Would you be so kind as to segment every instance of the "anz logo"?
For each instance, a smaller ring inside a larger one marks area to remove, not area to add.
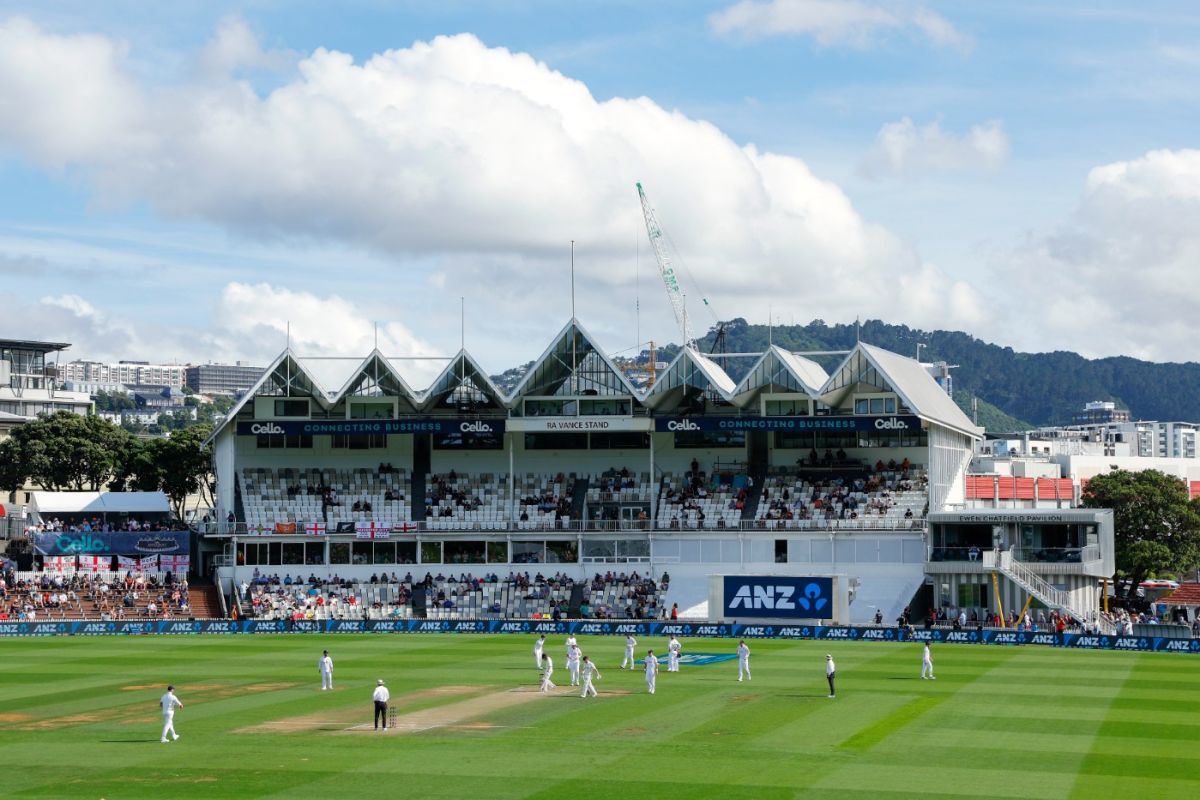
[[[592,623],[585,623],[580,625],[578,629],[580,633],[589,634],[597,634],[602,632],[602,627],[600,624]]]
[[[701,636],[717,636],[721,634],[718,626],[698,626],[696,630],[696,635]]]
[[[639,626],[634,624],[627,624],[623,625],[619,625],[615,628],[617,633],[634,634],[638,633]]]
[[[1194,644],[1200,644],[1200,640],[1193,641],[1183,640],[1173,640],[1165,642],[1162,649],[1166,651],[1181,651],[1186,652],[1192,650]]]
[[[892,632],[890,630],[878,629],[869,629],[863,631],[861,637],[865,640],[883,640],[890,637],[886,635]]]
[[[665,625],[661,627],[661,633],[665,635],[680,635],[684,633],[684,626],[680,625]]]
[[[559,625],[556,623],[540,623],[534,626],[534,631],[541,633],[556,633],[559,629]]]
[[[1056,645],[1055,634],[1034,634],[1031,640],[1032,644],[1049,645]]]
[[[730,611],[738,608],[762,610],[767,609],[790,611],[821,611],[829,604],[828,599],[822,596],[822,587],[814,582],[806,585],[801,596],[795,597],[796,587],[788,585],[764,585],[756,586],[744,585],[737,590],[729,604]]]
[[[440,632],[443,628],[443,623],[439,622],[421,622],[416,630],[424,632]]]
[[[524,629],[522,623],[502,623],[500,630],[502,632],[520,632]]]
[[[1013,633],[1009,633],[999,632],[994,635],[993,642],[997,644],[1018,644],[1018,639],[1017,634]]]
[[[85,634],[102,634],[109,633],[115,630],[115,626],[111,623],[85,623],[79,632]]]

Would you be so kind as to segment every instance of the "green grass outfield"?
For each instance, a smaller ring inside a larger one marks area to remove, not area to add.
[[[641,672],[619,672],[622,638],[580,637],[580,647],[602,667],[599,699],[512,691],[536,687],[531,635],[326,635],[8,639],[0,641],[0,796],[7,798],[456,798],[773,798],[1195,798],[1200,796],[1200,659],[1189,655],[1080,651],[1034,647],[934,646],[937,682],[919,680],[919,644],[751,641],[753,682],[737,683],[735,660],[660,674],[656,696],[646,694]],[[383,735],[345,730],[370,721],[372,685],[386,678],[398,711],[424,731]],[[175,715],[180,741],[162,745],[156,701],[169,680],[186,706]],[[322,647],[335,659],[335,691],[321,693],[316,665]],[[736,640],[684,640],[685,651],[732,653]],[[837,657],[839,697],[828,700],[823,667],[827,650]],[[548,639],[560,687],[567,683],[562,636]],[[664,639],[639,641],[639,650],[666,648]]]

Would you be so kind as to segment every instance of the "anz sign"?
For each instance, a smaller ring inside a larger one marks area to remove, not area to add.
[[[755,618],[772,619],[831,619],[833,615],[833,602],[832,577],[763,576],[724,576],[724,605],[723,614],[726,618],[749,619]]]

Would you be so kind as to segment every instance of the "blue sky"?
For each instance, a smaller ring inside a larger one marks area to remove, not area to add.
[[[467,346],[494,371],[535,357],[569,314],[567,243],[576,238],[578,315],[612,351],[679,337],[648,257],[633,182],[642,179],[688,272],[722,317],[798,322],[876,317],[928,328],[957,328],[1017,348],[1191,360],[1200,234],[1193,230],[1200,180],[1200,8],[1191,3],[911,2],[907,0],[728,0],[724,2],[146,3],[0,2],[0,298],[13,310],[0,335],[71,340],[77,356],[191,360],[271,357],[288,323],[303,348],[334,354],[360,354],[378,322],[385,346],[399,355],[445,354],[457,350],[459,297],[468,305]]]

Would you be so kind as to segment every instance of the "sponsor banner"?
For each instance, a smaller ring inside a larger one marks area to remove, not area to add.
[[[507,420],[502,418],[497,419],[431,418],[402,418],[389,420],[278,420],[238,422],[236,430],[238,436],[279,435],[390,434],[439,434],[496,435],[504,433]]]
[[[47,532],[33,534],[33,543],[35,552],[42,555],[68,555],[85,554],[124,555],[129,556],[159,554],[186,554],[190,552],[190,534],[186,531],[170,531],[166,532],[98,532],[83,533]]]
[[[1192,653],[1200,655],[1200,639],[1072,634],[1068,633],[983,630],[916,629],[910,637],[899,628],[804,625],[757,625],[659,622],[497,620],[408,620],[175,620],[119,621],[0,621],[0,636],[198,635],[203,634],[296,633],[498,633],[563,635],[568,634],[649,637],[666,637],[673,634],[682,639],[708,638],[803,639],[813,640],[919,642],[1001,645],[1038,645],[1103,650]],[[707,663],[734,658],[733,654],[685,653],[683,663]]]
[[[616,417],[594,416],[596,417],[516,418],[507,421],[507,430],[515,432],[650,432],[652,419],[645,417]]]
[[[729,618],[761,618],[828,619],[833,616],[833,602],[832,579],[827,577],[761,576],[724,576],[724,607],[722,616]]]
[[[711,416],[707,417],[655,417],[655,428],[656,432],[771,431],[798,432],[813,431],[919,431],[921,427],[921,418],[909,415],[887,415],[883,416],[847,416],[825,417],[794,416],[752,417]]]

